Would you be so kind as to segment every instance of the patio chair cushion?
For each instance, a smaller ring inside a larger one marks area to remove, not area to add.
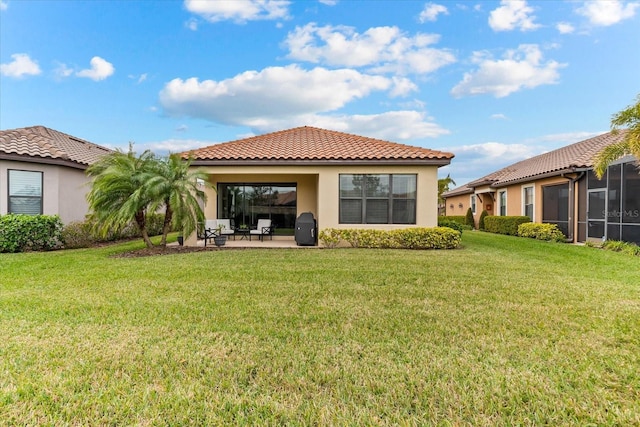
[[[271,224],[272,224],[270,219],[259,219],[257,225],[256,229],[250,230],[250,237],[253,235],[257,235],[261,240],[266,235],[272,236],[273,232],[273,228]]]
[[[222,226],[223,228],[219,232],[223,235],[232,235],[234,234],[234,230],[231,226],[231,220],[229,219],[217,219],[217,226]]]

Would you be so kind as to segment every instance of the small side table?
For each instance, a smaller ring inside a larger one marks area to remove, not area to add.
[[[248,228],[237,228],[233,231],[235,231],[234,235],[234,239],[235,241],[235,236],[238,235],[240,236],[240,240],[246,240],[250,232],[250,229]]]

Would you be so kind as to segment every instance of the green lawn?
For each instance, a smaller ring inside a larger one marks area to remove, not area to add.
[[[476,232],[464,232],[462,249],[449,251],[357,250],[227,250],[142,258],[110,258],[111,254],[141,246],[137,242],[91,250],[0,255],[0,424],[17,425],[457,425],[640,425],[640,258],[607,251]]]

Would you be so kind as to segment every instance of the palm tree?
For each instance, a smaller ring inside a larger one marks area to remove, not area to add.
[[[149,237],[146,225],[146,216],[147,208],[151,202],[144,184],[145,175],[152,169],[156,160],[154,154],[147,150],[138,157],[133,153],[131,144],[128,153],[118,151],[103,157],[87,169],[87,175],[93,178],[92,187],[87,196],[88,203],[98,221],[98,231],[105,236],[112,229],[121,229],[133,221],[135,222],[147,247],[152,248],[153,244]]]
[[[640,161],[640,93],[636,99],[636,103],[613,115],[611,123],[612,133],[617,134],[624,126],[627,129],[621,141],[606,147],[596,156],[595,161],[594,170],[598,178],[602,178],[607,169],[608,165],[619,158],[625,155],[630,154]]]
[[[199,201],[206,201],[206,195],[201,187],[212,187],[208,180],[208,175],[200,170],[189,170],[193,158],[184,161],[178,154],[171,154],[168,158],[160,160],[146,176],[145,183],[146,190],[153,200],[150,209],[154,210],[164,207],[165,213],[161,246],[166,246],[168,233],[174,228],[182,231],[185,236],[194,232],[198,224],[204,220],[204,214]]]
[[[451,185],[456,185],[455,181],[451,178],[449,174],[448,174],[446,178],[444,178],[438,179],[438,200],[439,204],[440,204],[444,203],[444,199],[442,198],[442,194],[448,191],[449,191]]]

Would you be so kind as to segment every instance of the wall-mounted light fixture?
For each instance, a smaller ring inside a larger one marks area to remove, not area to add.
[[[459,203],[458,207],[461,208],[463,208],[463,204],[461,203]]]

